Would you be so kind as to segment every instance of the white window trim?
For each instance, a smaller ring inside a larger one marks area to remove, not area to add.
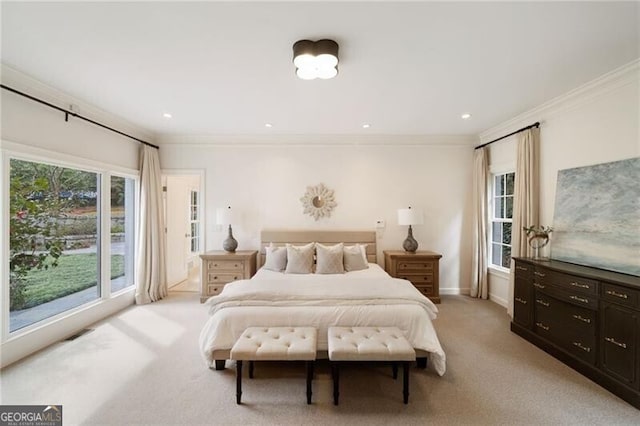
[[[66,154],[12,142],[0,140],[0,174],[3,185],[0,189],[0,231],[3,235],[3,243],[0,249],[4,261],[0,263],[0,283],[2,287],[3,304],[0,308],[0,345],[26,338],[31,334],[55,325],[64,320],[98,307],[106,302],[111,303],[115,298],[128,293],[134,294],[136,285],[131,286],[113,295],[110,294],[110,274],[102,273],[101,285],[101,297],[97,299],[42,320],[13,332],[9,332],[9,296],[10,288],[8,280],[9,260],[9,206],[6,202],[9,196],[10,184],[8,177],[10,160],[13,159],[43,163],[82,170],[101,174],[101,203],[105,202],[110,203],[110,188],[107,183],[112,174],[133,179],[136,183],[136,204],[134,208],[138,211],[139,172],[137,170]],[[101,264],[101,268],[110,267],[110,257],[107,253],[110,248],[110,239],[101,238],[101,262],[106,262]],[[110,212],[101,215],[101,233],[110,223]],[[137,222],[135,228],[137,233],[138,226]]]
[[[494,220],[494,176],[510,173],[515,173],[516,163],[502,163],[500,164],[492,165],[489,167],[490,175],[490,181],[489,190],[487,195],[488,201],[487,229],[489,230],[487,237],[487,244],[488,248],[487,252],[488,256],[488,266],[489,272],[495,272],[496,275],[508,278],[510,274],[510,268],[506,268],[500,265],[492,264],[493,251],[492,246],[493,242],[492,237],[492,224]],[[498,218],[497,221],[501,221]]]

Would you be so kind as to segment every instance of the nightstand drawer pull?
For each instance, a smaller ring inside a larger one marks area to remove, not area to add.
[[[517,270],[528,271],[528,268],[520,266],[517,265],[516,268]]]
[[[575,319],[586,323],[589,324],[591,323],[591,319],[582,317],[581,315],[575,315],[575,314],[571,316]]]
[[[545,277],[545,275],[546,274],[542,273],[536,271],[533,273],[537,276],[541,277]]]
[[[545,307],[549,307],[550,305],[551,304],[540,299],[536,299],[536,302],[541,305]]]
[[[590,352],[591,350],[591,348],[590,347],[586,347],[581,344],[581,342],[572,342],[573,345],[587,352]]]
[[[550,328],[549,326],[545,326],[542,322],[536,322],[536,326],[537,326],[542,329],[547,331],[551,329]]]
[[[525,305],[527,304],[527,301],[518,297],[515,298],[516,301]]]
[[[607,289],[606,294],[620,298],[624,299],[628,299],[628,295],[624,293],[619,293],[613,290],[608,290]]]
[[[534,287],[541,289],[544,289],[545,287],[546,286],[538,283],[533,283]]]
[[[570,299],[581,302],[582,303],[589,303],[589,300],[578,296],[572,295],[571,294]]]
[[[583,284],[576,282],[571,282],[570,285],[576,287],[588,289],[591,287],[587,284]]]
[[[624,349],[627,349],[627,345],[624,343],[617,342],[614,338],[608,337],[603,338],[608,342],[620,347]]]

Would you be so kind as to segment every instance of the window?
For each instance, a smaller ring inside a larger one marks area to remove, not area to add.
[[[110,292],[117,291],[134,284],[135,194],[136,179],[132,177],[110,176],[108,172],[82,170],[71,166],[14,158],[9,158],[9,332],[14,332],[90,302],[109,297]],[[110,209],[104,203],[103,193],[111,191]],[[102,219],[112,218],[110,227],[104,227]],[[103,249],[110,255],[102,257]]]
[[[510,173],[496,174],[493,175],[492,189],[492,205],[490,255],[490,261],[491,265],[505,268],[510,268],[511,253],[511,240],[515,173],[509,172]]]
[[[198,253],[200,249],[199,240],[200,242],[200,219],[199,196],[199,192],[194,190],[190,191],[190,230],[191,234],[190,249],[191,253]]]

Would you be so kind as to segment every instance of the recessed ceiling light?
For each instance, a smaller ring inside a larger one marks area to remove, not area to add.
[[[163,113],[163,117],[166,118],[172,118],[172,114],[168,113]]]
[[[461,116],[461,118],[466,120],[467,119],[471,118],[472,115],[469,113],[463,113]]]
[[[267,128],[271,128],[274,126],[270,123],[265,123],[265,127]]]
[[[370,124],[366,123],[362,125],[362,128],[366,129],[370,128]]]

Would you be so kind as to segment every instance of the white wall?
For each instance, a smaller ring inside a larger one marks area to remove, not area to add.
[[[3,158],[8,151],[37,157],[40,161],[57,161],[106,170],[133,173],[138,169],[138,157],[139,143],[77,119],[70,118],[68,123],[64,121],[64,114],[5,90],[0,90],[1,113],[0,130],[0,148]],[[2,283],[2,314],[0,320],[2,334],[0,366],[5,366],[25,356],[64,338],[89,325],[133,303],[133,292],[129,291],[112,298],[98,301],[88,306],[83,306],[56,317],[54,321],[42,326],[37,325],[9,336],[6,319],[9,308],[8,274],[4,268],[8,265],[0,264],[0,279]],[[2,70],[2,84],[41,98],[66,109],[71,104],[78,105],[78,113],[147,140],[150,134],[125,122],[21,74],[3,65]],[[3,259],[8,257],[8,243],[3,229],[1,250]],[[2,194],[9,190],[3,175]],[[1,208],[0,212],[4,216],[9,209]]]
[[[589,83],[563,96],[515,118],[482,134],[481,141],[487,141],[540,120],[540,159],[541,203],[540,220],[542,225],[552,225],[553,217],[557,174],[559,170],[613,161],[640,156],[640,61],[637,61]],[[516,150],[515,145],[516,137],[490,145],[490,164],[515,164]],[[505,306],[508,295],[508,278],[491,273],[489,282],[491,299]]]
[[[384,144],[305,145],[305,138],[301,137],[299,144],[253,145],[242,143],[236,145],[163,143],[160,151],[162,168],[167,169],[206,169],[206,250],[221,249],[225,233],[215,225],[215,208],[227,205],[242,213],[242,223],[234,227],[234,237],[238,240],[240,249],[255,249],[259,247],[261,229],[374,229],[376,220],[386,220],[386,228],[379,232],[379,263],[383,264],[382,249],[400,249],[407,232],[406,227],[397,226],[397,209],[410,205],[424,209],[426,224],[414,227],[414,235],[422,249],[442,253],[440,283],[442,293],[468,292],[470,255],[470,197],[472,150],[467,139],[453,142],[449,139],[441,144],[395,145],[392,137]],[[317,221],[302,213],[301,199],[307,186],[323,183],[335,191],[337,205],[330,218]]]

